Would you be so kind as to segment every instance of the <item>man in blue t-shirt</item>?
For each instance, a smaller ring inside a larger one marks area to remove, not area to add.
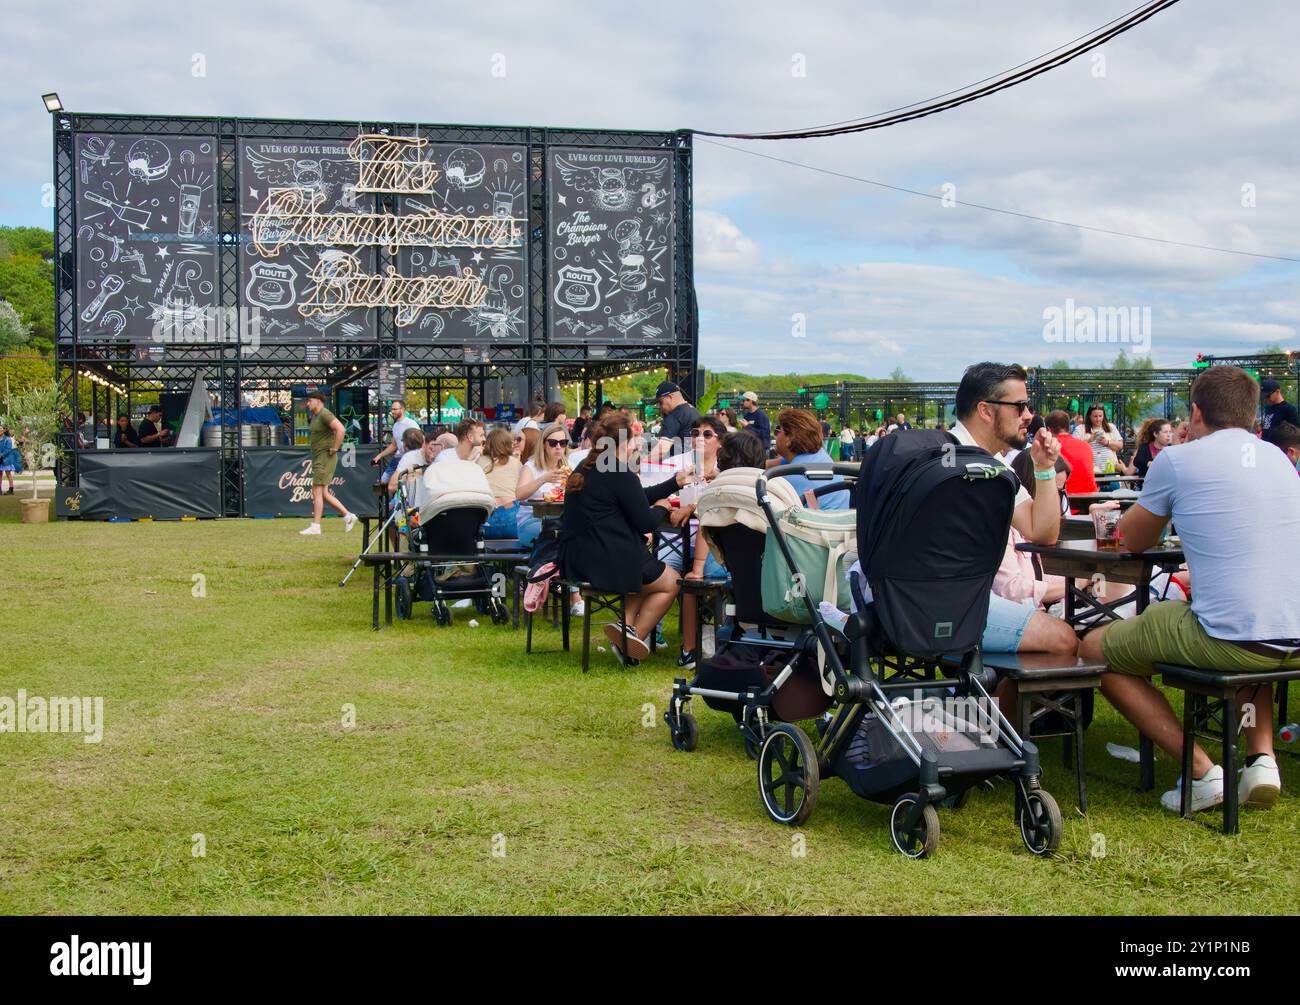
[[[1084,638],[1078,654],[1085,659],[1105,658],[1112,671],[1102,676],[1101,691],[1121,713],[1179,763],[1182,756],[1182,725],[1162,693],[1149,683],[1155,661],[1232,672],[1262,672],[1300,668],[1300,608],[1287,590],[1275,588],[1278,570],[1300,566],[1300,481],[1285,453],[1251,435],[1260,389],[1246,372],[1236,367],[1216,366],[1202,373],[1191,388],[1192,413],[1187,444],[1162,449],[1150,466],[1140,498],[1122,518],[1117,529],[1129,549],[1140,552],[1156,546],[1168,521],[1175,524],[1190,571],[1192,600],[1153,603],[1139,616],[1095,629]],[[1254,722],[1246,727],[1247,756],[1240,780],[1226,779],[1198,744],[1193,751],[1192,809],[1201,810],[1222,802],[1224,784],[1238,784],[1240,804],[1268,808],[1280,795],[1280,779],[1273,749],[1271,692],[1266,687],[1239,691],[1241,701],[1254,706]],[[1162,806],[1179,811],[1178,788],[1162,795]]]

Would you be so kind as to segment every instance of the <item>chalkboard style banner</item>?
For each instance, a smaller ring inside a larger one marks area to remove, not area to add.
[[[550,340],[562,343],[667,343],[674,339],[674,265],[675,191],[673,155],[664,151],[579,148],[551,148],[547,168],[547,187],[549,195],[548,288],[550,299]]]
[[[151,449],[78,452],[78,487],[60,498],[59,515],[95,519],[125,518],[136,519],[176,520],[183,517],[212,518],[221,516],[221,452],[216,449]]]
[[[75,137],[75,196],[77,231],[78,338],[88,341],[103,340],[156,341],[155,329],[168,336],[216,325],[216,144],[212,136],[149,136],[89,133]]]
[[[525,149],[521,146],[432,143],[413,137],[359,136],[351,142],[244,139],[240,141],[243,303],[261,312],[263,337],[272,341],[369,341],[375,338],[376,313],[365,302],[397,307],[397,322],[407,342],[487,343],[527,341],[523,220],[526,207]],[[397,213],[382,210],[376,193],[396,196]],[[380,268],[379,249],[390,252]]]
[[[304,448],[247,448],[243,453],[244,512],[246,516],[310,516],[312,512],[311,488],[312,466],[310,449]],[[379,469],[371,466],[370,460],[377,451],[377,446],[356,446],[353,465],[346,467],[339,462],[330,490],[352,512],[364,515],[376,511],[376,499],[372,490]]]

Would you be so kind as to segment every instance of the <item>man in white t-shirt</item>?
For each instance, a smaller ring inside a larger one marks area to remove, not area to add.
[[[384,466],[386,475],[391,475],[396,467],[396,462],[404,452],[403,438],[406,431],[412,429],[419,430],[419,424],[406,415],[405,402],[398,400],[391,402],[390,415],[392,422],[390,443],[377,453],[371,460],[373,466]]]
[[[482,422],[468,417],[459,422],[454,433],[455,445],[452,449],[440,451],[436,463],[441,463],[456,458],[465,461],[477,461],[482,452],[485,442],[485,430]]]
[[[957,421],[949,432],[962,444],[982,447],[1000,461],[1003,451],[1028,449],[1034,461],[1035,492],[1032,496],[1019,482],[1011,526],[1028,542],[1054,544],[1059,536],[1060,508],[1055,469],[1060,445],[1045,427],[1026,445],[1030,418],[1026,372],[1019,365],[985,362],[967,368],[956,394]],[[985,652],[1059,652],[1073,654],[1078,643],[1069,624],[1044,612],[1031,603],[1025,605],[991,593],[989,613],[982,643]]]
[[[1259,386],[1243,369],[1216,365],[1197,377],[1191,392],[1192,412],[1187,443],[1160,452],[1150,466],[1140,498],[1121,518],[1117,531],[1128,548],[1139,553],[1157,545],[1168,521],[1174,520],[1190,572],[1193,600],[1154,602],[1137,617],[1096,628],[1083,639],[1079,654],[1089,660],[1104,658],[1112,670],[1102,677],[1101,692],[1132,723],[1179,764],[1183,755],[1182,724],[1161,692],[1150,683],[1155,661],[1227,672],[1265,672],[1300,667],[1300,609],[1278,573],[1300,565],[1300,480],[1287,456],[1251,434],[1259,398]],[[1280,777],[1273,749],[1271,688],[1242,688],[1237,697],[1255,711],[1244,729],[1248,751],[1240,780],[1228,779],[1197,744],[1193,752],[1192,810],[1201,810],[1221,803],[1225,784],[1237,784],[1241,805],[1269,808],[1280,795]],[[1179,787],[1162,795],[1162,806],[1179,812]]]

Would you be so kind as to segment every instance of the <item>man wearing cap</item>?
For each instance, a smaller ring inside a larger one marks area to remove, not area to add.
[[[754,434],[766,450],[771,446],[771,433],[770,420],[764,411],[759,408],[757,394],[752,391],[746,391],[742,396],[742,407],[747,424],[745,430]]]
[[[145,418],[141,421],[137,433],[140,447],[164,447],[170,431],[161,426],[162,416],[162,410],[159,404],[153,404],[148,407]]]
[[[1266,378],[1260,381],[1260,390],[1267,407],[1264,408],[1262,423],[1262,439],[1268,442],[1276,442],[1276,431],[1279,424],[1285,422],[1300,427],[1300,417],[1295,406],[1284,399],[1279,382],[1271,378]]]
[[[678,385],[671,381],[666,380],[658,386],[655,397],[663,418],[659,439],[649,452],[649,460],[654,461],[690,451],[692,442],[691,431],[699,425],[701,416],[697,409],[686,400]]]
[[[321,535],[320,523],[326,501],[343,516],[345,532],[352,530],[357,518],[330,492],[330,484],[334,476],[345,433],[343,424],[325,406],[325,396],[322,392],[314,391],[307,395],[306,406],[312,417],[310,428],[310,446],[312,457],[312,498],[313,510],[312,523],[300,535]]]

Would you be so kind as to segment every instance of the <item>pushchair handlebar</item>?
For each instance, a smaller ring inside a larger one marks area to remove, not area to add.
[[[849,489],[858,476],[860,469],[858,465],[844,462],[832,462],[831,464],[819,463],[811,464],[779,465],[765,470],[756,481],[756,493],[758,502],[762,505],[766,500],[766,479],[770,477],[781,477],[802,476],[813,482],[825,480],[826,484],[817,486],[813,491],[817,497],[839,491]]]

